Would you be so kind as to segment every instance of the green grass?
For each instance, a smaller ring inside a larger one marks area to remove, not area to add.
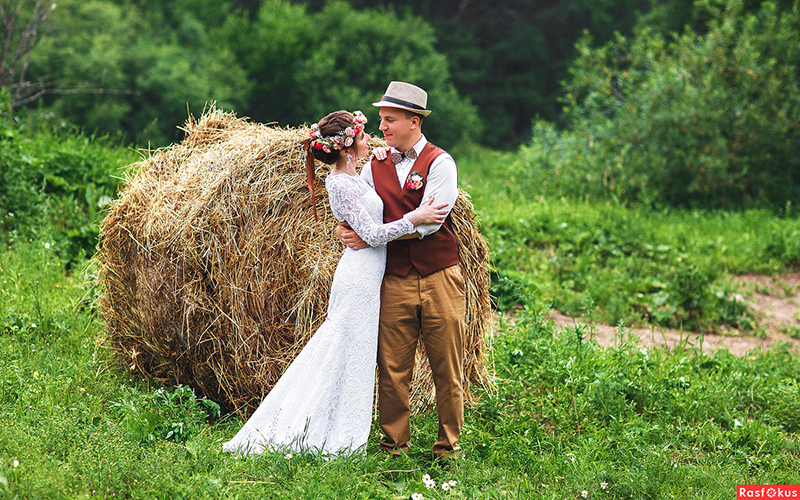
[[[545,316],[549,304],[608,321],[679,321],[710,329],[748,321],[748,309],[739,307],[729,275],[744,272],[778,273],[797,265],[797,220],[756,211],[742,213],[663,211],[655,213],[620,205],[561,199],[526,199],[502,170],[515,156],[470,149],[457,153],[463,184],[471,193],[495,258],[495,292],[502,307],[515,313],[501,316],[498,331],[488,342],[494,383],[480,392],[480,402],[467,411],[462,444],[466,454],[447,471],[436,465],[429,451],[438,428],[434,412],[415,415],[412,421],[412,451],[399,461],[390,461],[377,449],[378,429],[374,425],[366,457],[325,461],[308,455],[276,453],[240,460],[219,450],[244,422],[238,416],[219,414],[216,404],[198,397],[187,387],[163,387],[147,379],[132,378],[116,363],[104,339],[103,322],[93,307],[92,268],[62,262],[60,244],[39,227],[30,240],[8,233],[0,257],[0,499],[77,498],[192,499],[334,498],[407,499],[419,492],[427,499],[582,498],[635,499],[690,498],[731,499],[737,484],[797,484],[800,479],[800,357],[785,344],[741,359],[723,351],[708,355],[685,343],[670,351],[644,349],[621,331],[611,347],[596,344],[583,323],[561,332]],[[437,487],[428,490],[422,477],[429,474]]]
[[[188,388],[162,388],[148,380],[129,377],[113,360],[103,341],[103,324],[91,306],[90,272],[67,272],[44,241],[18,241],[0,254],[0,446],[0,498],[333,498],[402,499],[421,492],[426,499],[579,498],[584,489],[591,498],[732,498],[736,484],[798,483],[800,466],[800,362],[785,346],[744,360],[722,351],[710,357],[685,345],[672,352],[643,349],[621,334],[613,347],[603,347],[586,338],[584,326],[556,334],[553,324],[543,319],[544,308],[531,302],[517,313],[514,325],[503,319],[497,336],[490,339],[491,362],[496,372],[496,382],[482,394],[481,403],[468,411],[462,440],[466,458],[445,471],[433,462],[429,449],[436,432],[435,414],[427,413],[413,417],[413,451],[400,461],[388,461],[377,449],[378,430],[374,427],[366,458],[324,461],[310,456],[275,453],[242,460],[220,452],[221,444],[234,434],[243,421],[231,415],[218,416],[212,403],[196,398]],[[428,490],[422,476],[428,473],[438,486]],[[455,480],[455,486],[446,492],[440,485]]]
[[[462,184],[470,193],[481,220],[484,234],[490,242],[495,266],[494,290],[500,310],[505,310],[521,302],[520,289],[568,314],[591,317],[613,325],[621,321],[629,325],[646,323],[693,330],[717,330],[728,327],[752,331],[756,326],[753,312],[749,310],[733,277],[738,274],[755,273],[772,275],[796,269],[800,264],[800,217],[773,214],[763,210],[736,212],[663,209],[657,211],[615,203],[543,197],[529,198],[519,190],[520,180],[503,168],[518,161],[516,156],[477,149],[462,151],[459,163]]]

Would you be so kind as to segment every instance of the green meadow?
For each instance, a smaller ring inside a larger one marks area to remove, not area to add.
[[[570,52],[548,66],[514,48],[513,41],[546,53],[544,30],[509,22],[535,2],[500,2],[492,16],[469,10],[472,31],[461,30],[452,12],[427,10],[450,2],[415,2],[401,15],[388,8],[358,10],[345,2],[245,2],[191,1],[192,9],[175,2],[61,0],[33,57],[15,59],[31,80],[0,81],[0,426],[0,499],[707,499],[732,500],[741,484],[800,484],[800,312],[773,345],[738,356],[724,349],[702,351],[691,338],[712,334],[755,340],[771,335],[754,299],[759,290],[742,286],[741,274],[775,278],[782,298],[797,297],[799,289],[780,277],[800,271],[800,63],[800,4],[795,0],[757,2],[704,0],[652,2],[638,15],[632,2],[560,2],[555,15],[536,19],[557,32],[577,13],[609,28],[569,34]],[[95,302],[99,294],[94,256],[102,213],[140,156],[130,142],[158,147],[180,139],[179,124],[190,102],[195,115],[211,93],[224,109],[296,126],[340,107],[373,113],[368,132],[377,130],[373,102],[388,80],[383,68],[395,78],[424,83],[438,111],[424,124],[431,140],[449,149],[457,160],[461,185],[470,195],[491,250],[495,325],[486,337],[490,378],[466,413],[461,457],[443,468],[430,453],[437,427],[435,411],[425,410],[412,417],[412,451],[395,461],[378,451],[378,425],[374,425],[365,455],[327,460],[308,454],[276,452],[244,459],[220,451],[245,420],[184,386],[168,387],[131,374],[114,356]],[[680,331],[681,341],[668,348],[645,348],[631,328]],[[616,327],[614,338],[600,344],[593,333],[598,324]],[[554,309],[576,319],[562,328],[549,318]],[[23,23],[6,41],[22,46],[28,38]],[[622,11],[638,19],[634,28],[616,29]],[[500,39],[477,51],[484,26]],[[459,86],[480,90],[461,98],[449,73],[451,66]],[[541,72],[562,80],[560,88],[535,79]],[[406,52],[393,50],[399,39],[415,39]],[[47,87],[81,81],[88,88]],[[38,90],[55,90],[34,104]],[[438,18],[436,29],[419,16]],[[437,37],[450,54],[437,53]]]
[[[143,378],[131,378],[115,360],[106,341],[103,320],[94,308],[93,266],[84,256],[67,259],[56,226],[7,231],[0,261],[0,498],[309,498],[471,498],[734,498],[736,484],[794,484],[800,482],[800,358],[788,343],[740,358],[725,351],[702,352],[687,341],[671,350],[642,348],[621,326],[612,345],[600,345],[591,338],[590,322],[688,324],[694,329],[739,328],[740,335],[755,335],[759,328],[745,302],[738,301],[730,278],[737,273],[781,273],[797,265],[798,218],[761,211],[727,212],[647,209],[576,199],[520,196],[505,174],[517,155],[477,150],[460,151],[461,184],[470,191],[494,257],[494,294],[499,305],[497,327],[488,339],[492,384],[478,389],[479,401],[468,409],[462,442],[465,455],[445,469],[435,463],[429,450],[436,430],[436,414],[430,410],[413,417],[413,450],[400,460],[389,461],[377,448],[378,428],[374,427],[366,457],[323,460],[310,455],[275,453],[243,460],[220,452],[221,444],[243,424],[240,416],[221,414],[216,403],[197,397],[189,387],[163,387]],[[552,306],[584,317],[575,327],[560,329],[545,316]],[[679,286],[688,275],[693,287]]]

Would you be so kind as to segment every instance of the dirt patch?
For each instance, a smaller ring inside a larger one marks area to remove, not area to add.
[[[702,348],[703,351],[709,353],[718,349],[726,349],[731,353],[738,356],[744,356],[752,351],[756,352],[766,350],[780,342],[785,342],[791,345],[794,352],[800,352],[800,331],[800,272],[773,277],[750,275],[745,275],[735,278],[740,284],[743,296],[749,301],[756,315],[759,327],[755,331],[743,332],[731,329],[721,334],[715,333],[704,334],[660,327],[633,328],[625,327],[623,334],[631,333],[639,337],[643,346],[672,348],[681,344]],[[620,338],[616,327],[602,324],[589,324],[587,332],[602,345],[611,345]],[[551,318],[558,324],[565,328],[584,322],[579,318],[572,318],[557,311],[552,311]]]
[[[789,333],[800,330],[800,273],[793,273],[776,277],[769,277],[754,275],[744,275],[737,278],[742,285],[745,291],[749,292],[749,298],[759,318],[759,324],[769,332]]]

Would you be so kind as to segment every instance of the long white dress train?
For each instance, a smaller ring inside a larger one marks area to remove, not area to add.
[[[388,224],[382,224],[383,203],[373,188],[360,177],[337,173],[326,178],[326,186],[333,215],[340,221],[346,221],[370,247],[360,250],[345,249],[334,274],[326,319],[301,352],[290,365],[256,411],[235,436],[223,445],[223,450],[242,454],[261,453],[266,449],[306,451],[328,456],[363,451],[369,434],[373,401],[381,284],[385,268],[387,242],[416,230],[407,217]]]

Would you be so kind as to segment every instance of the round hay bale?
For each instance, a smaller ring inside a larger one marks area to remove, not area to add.
[[[154,152],[132,167],[132,174],[102,223],[98,253],[101,288],[99,306],[105,320],[111,346],[130,372],[152,377],[164,383],[189,385],[228,409],[248,413],[254,410],[325,318],[331,279],[343,249],[334,232],[336,222],[328,206],[324,178],[330,167],[317,162],[316,204],[319,220],[315,221],[305,175],[303,140],[307,137],[308,128],[277,128],[254,123],[211,108],[199,120],[189,117],[183,142]],[[465,376],[468,399],[470,384],[482,384],[486,378],[484,333],[490,325],[488,246],[479,233],[469,196],[461,192],[452,212],[453,227],[460,245],[461,265],[467,279],[468,323]],[[412,393],[416,409],[435,401],[430,370],[420,353]]]

